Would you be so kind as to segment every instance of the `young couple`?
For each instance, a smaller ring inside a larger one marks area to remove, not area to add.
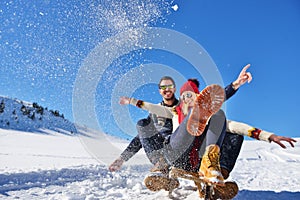
[[[164,100],[160,104],[153,104],[132,98],[126,97],[120,97],[120,104],[124,105],[130,104],[149,111],[149,117],[138,121],[137,126],[138,134],[123,152],[109,167],[109,171],[115,171],[120,169],[123,163],[129,159],[143,147],[146,154],[150,161],[154,166],[150,174],[144,179],[146,187],[153,191],[156,191],[161,189],[170,190],[179,186],[178,180],[170,178],[168,174],[171,166],[194,172],[198,172],[206,178],[213,182],[221,184],[228,177],[234,166],[240,151],[243,140],[243,135],[270,142],[274,142],[285,148],[283,141],[289,142],[292,147],[295,139],[279,136],[253,127],[243,123],[227,120],[223,111],[220,109],[224,100],[228,99],[235,94],[239,87],[252,80],[251,73],[246,71],[251,65],[247,65],[242,70],[238,78],[224,89],[217,85],[210,85],[200,92],[199,89],[199,82],[195,79],[189,79],[180,89],[180,101],[175,98],[176,86],[174,80],[170,77],[163,77],[159,83],[159,91]]]

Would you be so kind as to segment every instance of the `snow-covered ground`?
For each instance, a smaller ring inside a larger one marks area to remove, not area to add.
[[[145,200],[162,199],[169,199],[167,191],[151,192],[143,185],[143,180],[151,167],[144,154],[140,152],[124,165],[121,171],[112,173],[108,171],[107,165],[100,163],[86,151],[86,146],[82,144],[82,140],[77,136],[58,133],[53,131],[45,130],[41,133],[35,133],[3,129],[0,129],[0,199],[106,199],[141,199]],[[282,149],[278,145],[257,141],[244,141],[242,152],[230,178],[238,183],[240,191],[236,199],[300,199],[300,137],[295,148]],[[184,180],[180,180],[181,186],[173,192],[173,199],[198,199],[197,193],[190,188],[194,183]],[[109,139],[114,145],[122,149],[127,145],[128,141]],[[110,156],[112,161],[117,155],[111,155],[106,149],[102,149],[103,158]]]

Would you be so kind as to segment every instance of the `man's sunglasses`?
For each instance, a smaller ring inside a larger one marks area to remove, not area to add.
[[[159,89],[166,90],[168,88],[169,89],[173,89],[174,87],[174,85],[172,84],[170,85],[161,85],[160,84]]]

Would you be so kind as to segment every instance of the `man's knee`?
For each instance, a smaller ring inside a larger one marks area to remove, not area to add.
[[[145,119],[140,119],[137,123],[137,127],[144,127],[150,124],[151,123],[151,119],[149,118],[143,118]]]
[[[136,128],[138,132],[140,138],[148,138],[153,136],[157,134],[159,132],[156,129],[155,125],[154,124],[151,119],[152,118],[145,118],[147,119],[142,119],[137,122]]]

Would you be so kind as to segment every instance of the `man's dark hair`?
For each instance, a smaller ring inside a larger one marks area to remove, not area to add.
[[[175,88],[176,86],[175,82],[172,77],[168,76],[163,76],[160,80],[158,86],[160,86],[161,82],[164,80],[171,80]]]

